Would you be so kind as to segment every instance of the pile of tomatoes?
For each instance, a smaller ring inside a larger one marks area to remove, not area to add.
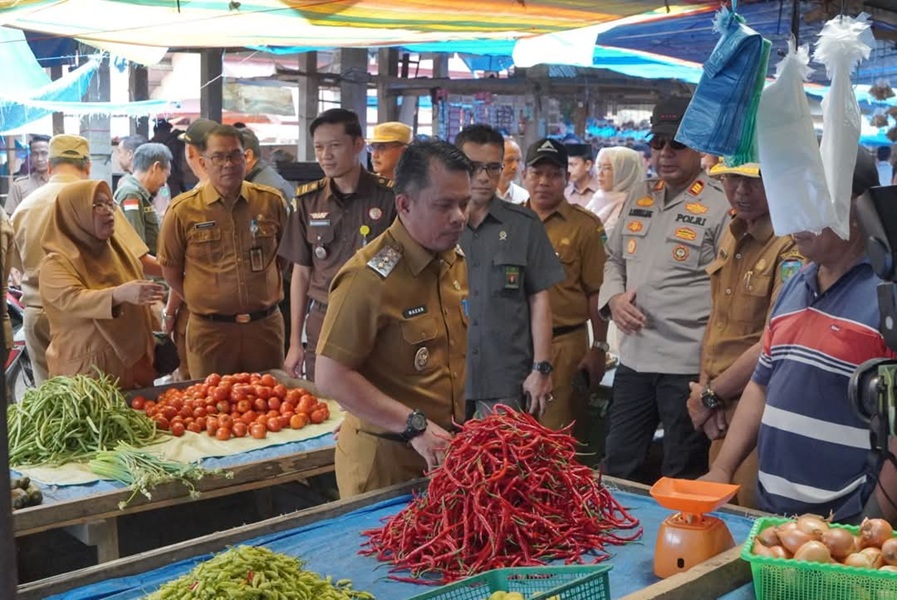
[[[154,401],[137,395],[131,402],[132,408],[143,411],[155,422],[158,429],[168,431],[179,438],[187,431],[198,433],[205,432],[221,441],[248,436],[258,439],[266,438],[269,432],[274,433],[288,428],[301,429],[310,423],[319,424],[330,418],[328,405],[303,388],[288,388],[269,374],[240,373],[231,375],[210,374],[203,382],[194,384],[184,389],[168,389]]]

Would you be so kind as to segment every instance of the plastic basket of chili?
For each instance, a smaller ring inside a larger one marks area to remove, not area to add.
[[[487,600],[492,593],[499,591],[521,593],[528,600],[610,600],[608,573],[612,569],[610,565],[573,565],[561,566],[527,567],[495,569],[415,596],[409,600]]]
[[[834,563],[829,564],[759,556],[752,553],[754,540],[761,531],[770,525],[779,525],[791,520],[777,517],[764,517],[756,520],[742,549],[741,558],[750,563],[756,600],[897,600],[897,574],[871,569],[862,569]],[[856,536],[860,527],[838,525]]]

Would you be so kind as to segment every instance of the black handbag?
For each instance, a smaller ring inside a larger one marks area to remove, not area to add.
[[[154,368],[159,376],[167,375],[179,367],[180,363],[176,345],[169,335],[162,333],[154,333],[155,340],[154,357]]]

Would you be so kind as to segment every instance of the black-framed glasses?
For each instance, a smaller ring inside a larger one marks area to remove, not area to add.
[[[471,161],[473,168],[473,175],[477,175],[481,172],[485,172],[488,176],[495,176],[500,174],[503,169],[503,163],[484,163]]]
[[[669,137],[655,135],[649,142],[649,146],[654,150],[662,150],[667,143],[673,151],[678,151],[687,148],[687,146]]]
[[[210,155],[206,155],[206,157],[214,167],[221,167],[225,165],[229,162],[233,164],[240,164],[245,161],[245,156],[243,151],[234,151],[228,154],[220,153],[215,153]]]

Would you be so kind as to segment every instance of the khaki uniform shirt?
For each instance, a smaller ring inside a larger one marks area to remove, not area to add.
[[[675,374],[697,374],[700,369],[701,346],[705,327],[710,314],[710,277],[705,270],[715,258],[726,226],[730,220],[728,203],[718,182],[706,179],[702,173],[678,195],[668,199],[663,181],[646,181],[644,195],[634,196],[624,203],[619,221],[607,241],[608,259],[599,304],[602,315],[609,319],[608,301],[615,295],[628,290],[636,290],[635,305],[646,316],[647,324],[637,334],[620,336],[620,363],[639,372]]]
[[[239,198],[231,204],[222,199],[213,185],[208,184],[181,194],[173,200],[164,218],[159,240],[159,264],[183,271],[185,301],[191,313],[231,315],[260,311],[276,305],[283,297],[282,275],[277,265],[277,250],[286,222],[286,212],[281,195],[271,188],[259,186],[243,181]]]
[[[41,243],[58,194],[66,184],[82,180],[75,175],[57,174],[51,176],[49,182],[24,199],[11,217],[16,245],[16,251],[12,253],[12,265],[22,272],[22,301],[25,306],[39,308],[43,306],[39,290],[39,272],[41,263],[45,256]],[[135,257],[141,258],[149,252],[148,248],[127,221],[121,211],[116,211],[115,232]]]
[[[292,213],[279,252],[280,256],[296,264],[311,268],[308,297],[327,305],[330,285],[337,272],[360,248],[380,235],[392,224],[396,215],[394,194],[391,181],[361,169],[356,193],[343,196],[336,190],[330,178],[325,178],[298,188]],[[362,226],[368,233],[362,233]]]
[[[529,297],[564,280],[565,275],[543,226],[536,214],[529,209],[504,202],[495,197],[492,201],[484,220],[475,228],[467,226],[458,242],[467,258],[470,299],[468,342],[469,361],[467,371],[466,394],[467,400],[506,398],[520,395],[522,383],[532,369],[533,349]]]
[[[584,207],[591,201],[594,195],[599,189],[598,181],[596,176],[591,176],[584,187],[578,189],[572,181],[568,184],[565,190],[565,196],[568,202],[572,204]]]
[[[5,209],[7,214],[11,215],[22,201],[30,194],[44,185],[49,181],[50,176],[48,172],[43,173],[33,172],[30,175],[18,178],[14,180],[10,188],[5,204]]]
[[[350,259],[335,277],[317,352],[357,371],[383,393],[413,409],[422,410],[430,420],[447,429],[452,428],[452,419],[462,423],[465,411],[464,381],[467,346],[467,271],[464,254],[458,247],[435,255],[412,239],[402,222],[397,219],[384,234],[374,240]],[[374,432],[384,432],[372,424],[361,422],[361,429]]]
[[[12,267],[11,258],[15,248],[14,231],[8,216],[4,211],[0,211],[0,264],[2,268],[0,284],[0,293],[5,299],[8,289],[8,285],[9,275]],[[3,336],[6,349],[9,350],[13,347],[13,337],[10,318],[8,312],[7,304],[4,304],[0,315],[2,315],[2,322]]]
[[[735,360],[761,338],[769,312],[783,282],[799,269],[803,259],[790,236],[775,237],[769,214],[748,228],[746,222],[736,216],[726,229],[716,258],[706,269],[711,281],[712,307],[702,354],[702,371],[707,373],[712,380],[731,366]]]
[[[152,254],[156,254],[159,231],[159,221],[153,203],[153,197],[133,174],[126,174],[120,181],[119,185],[114,194],[114,199],[121,209],[125,217],[137,233],[146,244]]]
[[[554,328],[574,326],[586,323],[590,317],[588,309],[588,296],[599,291],[603,283],[605,256],[603,244],[604,230],[599,218],[583,208],[562,201],[555,211],[543,221],[547,234],[564,270],[565,280],[549,289],[549,296]]]

